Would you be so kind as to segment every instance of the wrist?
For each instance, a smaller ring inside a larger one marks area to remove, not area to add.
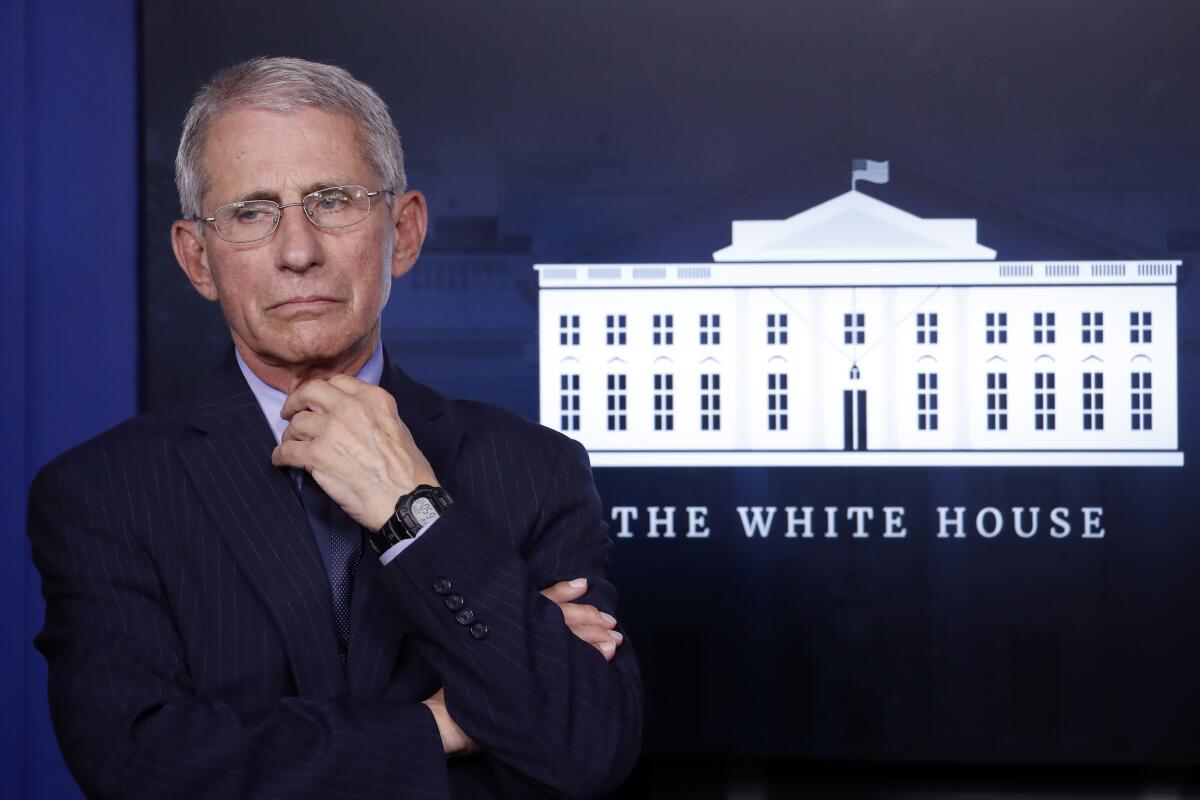
[[[453,501],[448,492],[437,484],[422,484],[401,495],[379,525],[368,529],[369,533],[368,539],[377,553],[381,555],[400,542],[413,539],[450,507]]]
[[[400,501],[417,488],[419,484],[440,487],[436,479],[431,478],[427,480],[419,481],[415,484],[395,485],[390,489],[380,490],[374,498],[364,520],[364,526],[370,531],[377,531],[390,520],[395,512]]]
[[[395,506],[395,501],[388,505],[385,501],[381,501],[374,506],[368,513],[366,521],[365,528],[370,531],[377,531],[383,527],[391,517],[394,512]]]

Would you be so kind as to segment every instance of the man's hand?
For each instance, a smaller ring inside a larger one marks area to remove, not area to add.
[[[422,702],[429,708],[432,713],[442,740],[444,753],[451,756],[468,754],[479,751],[479,745],[466,735],[449,714],[444,697],[444,689],[439,689],[434,695]]]
[[[574,635],[596,647],[603,655],[606,661],[611,661],[623,639],[622,635],[614,629],[617,621],[612,616],[600,611],[594,606],[570,602],[587,592],[587,578],[578,578],[570,581],[562,581],[539,592],[557,604],[563,612],[565,621]],[[431,710],[441,736],[444,752],[450,756],[470,754],[479,750],[479,746],[460,728],[450,715],[446,707],[443,688],[422,703]]]
[[[623,640],[622,634],[615,630],[616,620],[610,615],[599,610],[595,606],[571,602],[587,592],[587,578],[578,578],[570,581],[563,581],[542,590],[541,594],[559,605],[569,629],[579,638],[595,646],[602,654],[606,661],[611,661]]]
[[[429,463],[416,445],[407,426],[399,418],[394,399],[386,390],[344,375],[307,381],[287,398],[280,416],[290,422],[272,456],[272,464],[306,469],[331,499],[358,523],[370,530],[379,530],[394,511],[397,500],[421,484],[440,485]]]

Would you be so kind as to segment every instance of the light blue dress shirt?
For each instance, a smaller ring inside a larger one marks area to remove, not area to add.
[[[280,414],[287,398],[285,393],[267,384],[250,369],[235,347],[236,360],[273,432],[277,444],[281,442],[283,434],[289,423]],[[356,375],[357,379],[378,386],[382,375],[384,363],[381,341],[376,346],[372,355]],[[414,541],[415,537],[397,543],[380,555],[380,561],[386,565]],[[292,472],[298,484],[302,477],[302,470],[293,467]],[[436,520],[426,525],[417,533],[417,537],[425,533]]]

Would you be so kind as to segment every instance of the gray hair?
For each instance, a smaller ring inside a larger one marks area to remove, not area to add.
[[[210,185],[202,163],[206,136],[214,120],[222,113],[234,107],[263,109],[286,113],[309,107],[349,116],[360,128],[365,159],[383,180],[382,189],[391,189],[400,194],[407,189],[401,140],[385,103],[375,91],[340,67],[293,58],[260,58],[248,60],[221,70],[197,93],[185,118],[175,164],[175,178],[183,216],[187,218],[202,218],[201,201]]]

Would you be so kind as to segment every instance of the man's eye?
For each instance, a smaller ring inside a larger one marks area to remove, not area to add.
[[[320,211],[329,212],[340,210],[349,204],[350,200],[344,192],[337,192],[322,195],[318,197],[317,206]]]
[[[263,209],[255,207],[243,207],[235,211],[235,221],[243,223],[252,223],[260,221],[265,214]]]

